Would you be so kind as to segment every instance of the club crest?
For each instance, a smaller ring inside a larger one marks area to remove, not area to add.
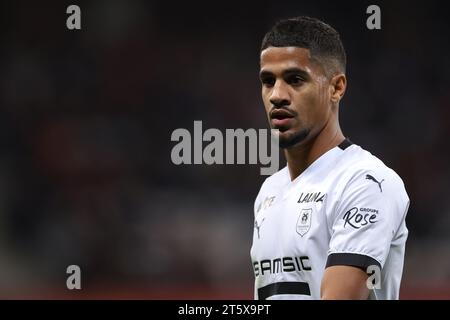
[[[310,230],[313,210],[311,208],[307,209],[302,209],[299,216],[297,221],[296,228],[297,233],[301,235],[302,237]]]

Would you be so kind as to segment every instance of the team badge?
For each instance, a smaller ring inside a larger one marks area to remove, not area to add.
[[[297,233],[301,235],[302,237],[310,230],[313,210],[310,208],[308,209],[302,209],[298,218],[296,228]]]

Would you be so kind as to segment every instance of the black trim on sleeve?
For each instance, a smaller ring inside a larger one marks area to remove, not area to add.
[[[381,270],[381,265],[378,261],[371,257],[362,254],[348,253],[333,253],[328,256],[326,267],[338,265],[345,265],[357,267],[361,269],[365,272],[367,272],[367,267],[373,265],[377,265]]]
[[[309,284],[305,282],[276,282],[278,283],[273,283],[265,286],[258,289],[258,300],[264,300],[271,296],[275,295],[284,294],[288,294],[311,295],[310,290]]]
[[[353,144],[348,138],[346,138],[337,146],[343,150],[345,150],[345,149]]]

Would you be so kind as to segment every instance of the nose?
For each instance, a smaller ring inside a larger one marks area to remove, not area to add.
[[[288,90],[286,84],[283,83],[283,81],[276,81],[275,83],[269,99],[273,106],[278,107],[282,107],[288,105],[290,105],[290,98]]]

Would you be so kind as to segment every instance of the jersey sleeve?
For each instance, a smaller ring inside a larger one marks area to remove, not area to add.
[[[409,204],[409,200],[402,181],[394,172],[382,169],[359,170],[349,181],[343,191],[331,217],[331,236],[326,267],[337,265],[346,265],[358,267],[366,271],[369,266],[376,265],[382,269],[387,258],[393,238],[404,220]]]

